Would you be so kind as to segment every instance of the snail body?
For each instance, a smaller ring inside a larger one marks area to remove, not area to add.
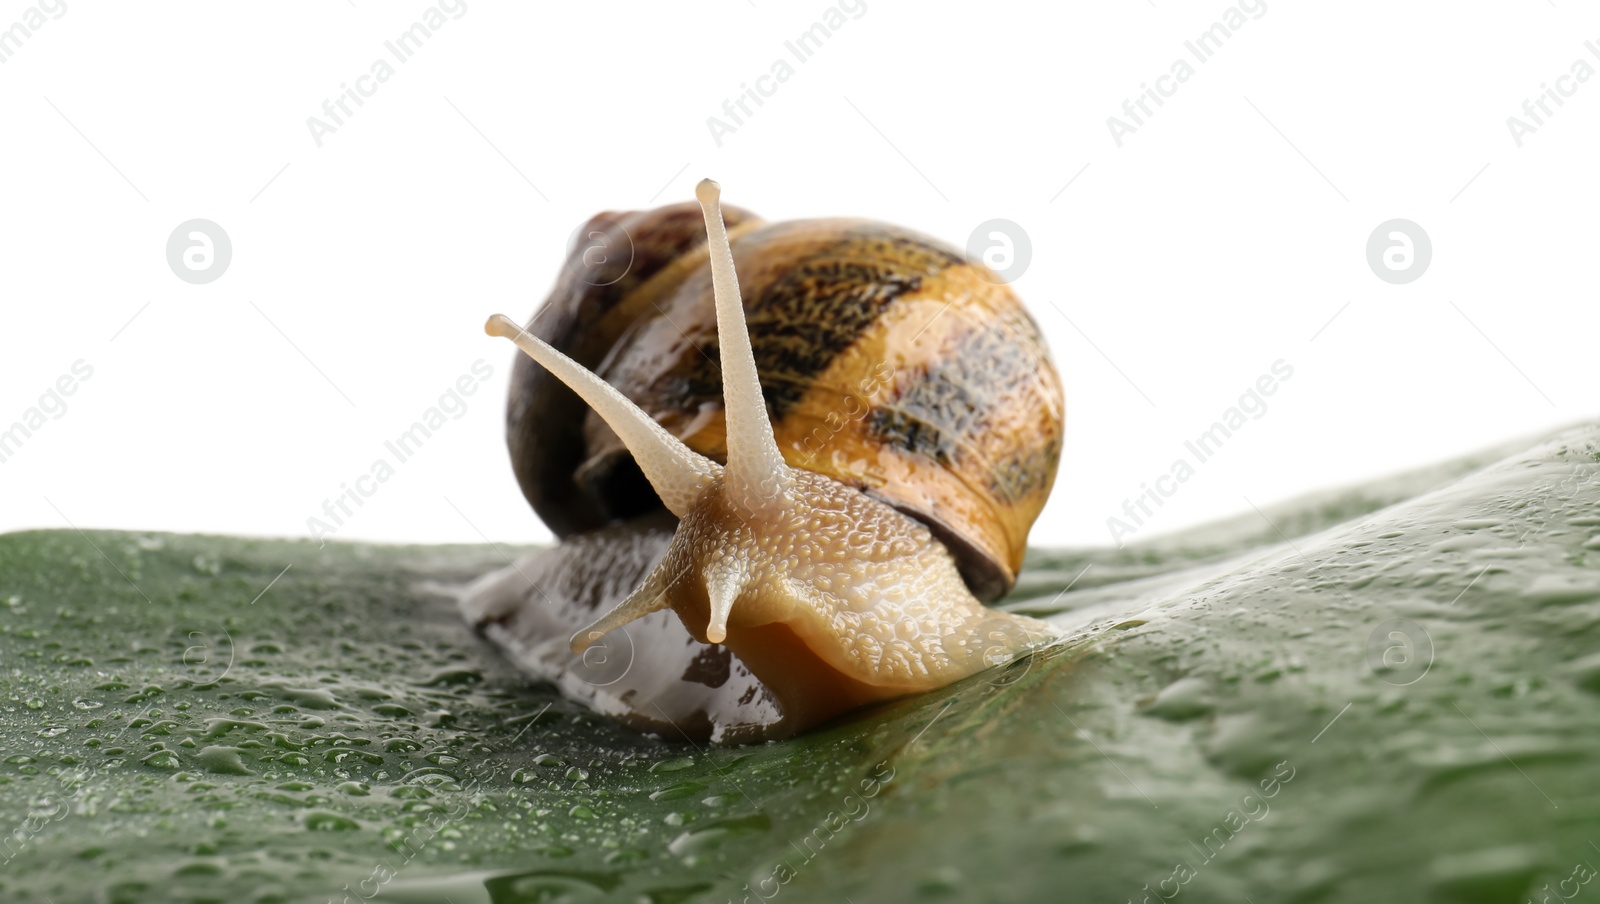
[[[462,601],[469,620],[523,664],[600,710],[643,728],[739,741],[787,735],[865,704],[945,686],[1055,637],[1049,624],[985,607],[1013,584],[1031,526],[1053,483],[1061,436],[1061,389],[1036,328],[1008,288],[957,254],[908,230],[850,219],[767,224],[739,209],[720,212],[715,182],[698,187],[705,240],[684,205],[590,222],[590,234],[625,241],[631,252],[615,273],[573,270],[526,329],[497,314],[486,328],[522,348],[508,409],[508,441],[523,493],[563,542],[477,583]],[[628,658],[622,674],[596,681],[583,657],[595,643]]]

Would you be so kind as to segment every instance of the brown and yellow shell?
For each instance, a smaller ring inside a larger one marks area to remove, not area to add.
[[[1012,588],[1025,551],[1027,534],[1049,494],[1057,470],[1063,431],[1062,389],[1039,330],[1014,293],[991,272],[937,241],[905,228],[863,220],[829,219],[766,223],[738,208],[724,210],[761,385],[779,448],[789,465],[835,478],[923,522],[950,548],[970,589],[981,600],[994,600]],[[727,457],[711,274],[699,208],[690,203],[592,218],[551,295],[526,328],[601,376],[691,448],[720,462]],[[659,509],[659,502],[617,436],[575,394],[527,358],[518,357],[508,407],[508,442],[516,476],[530,504],[559,537]]]

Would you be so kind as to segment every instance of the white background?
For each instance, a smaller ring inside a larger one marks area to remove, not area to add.
[[[1047,11],[1044,3],[933,4],[871,0],[719,147],[705,122],[824,14],[826,4],[731,0],[700,4],[468,4],[318,148],[306,125],[428,8],[406,3],[100,4],[71,0],[0,67],[4,214],[0,218],[0,430],[81,358],[94,368],[68,405],[0,466],[0,530],[68,526],[308,536],[307,523],[480,357],[495,368],[490,382],[337,533],[340,538],[398,541],[531,541],[547,537],[513,484],[501,434],[511,347],[480,332],[488,312],[525,317],[553,283],[572,230],[594,212],[687,200],[698,177],[719,178],[727,200],[773,219],[859,214],[912,226],[962,247],[978,222],[1004,216],[1029,231],[1034,260],[1015,285],[1048,335],[1068,392],[1068,438],[1055,493],[1032,538],[1038,544],[1109,543],[1107,522],[1279,358],[1295,375],[1143,528],[1140,537],[1463,452],[1596,414],[1596,144],[1600,77],[1584,85],[1518,148],[1505,119],[1600,45],[1600,14],[1572,2],[1292,5],[1272,0],[1119,148],[1105,123],[1222,14],[1227,5],[1130,0]],[[1434,243],[1431,268],[1409,286],[1380,282],[1364,259],[1369,232],[1395,216],[1421,223]],[[221,223],[234,244],[230,269],[209,286],[180,282],[164,257],[173,227],[196,216]],[[29,4],[0,4],[0,30],[22,20]]]

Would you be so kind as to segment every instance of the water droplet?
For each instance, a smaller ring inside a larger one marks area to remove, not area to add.
[[[1460,901],[1520,901],[1530,896],[1529,888],[1535,875],[1544,867],[1543,859],[1531,848],[1515,846],[1437,856],[1428,866],[1440,899]]]
[[[962,874],[953,867],[946,866],[937,869],[923,877],[916,885],[916,891],[919,896],[926,897],[935,897],[953,894],[959,890],[964,881]]]
[[[438,672],[422,682],[422,686],[429,687],[450,687],[482,683],[483,677],[478,669],[464,668],[450,668]]]
[[[648,772],[655,773],[665,773],[683,770],[693,766],[694,762],[692,756],[680,756],[659,761],[651,765]]]
[[[182,764],[179,759],[171,750],[161,749],[148,755],[141,760],[141,764],[151,768],[170,769],[177,769]]]
[[[1579,574],[1540,574],[1523,592],[1522,596],[1540,605],[1565,605],[1589,601],[1600,596],[1600,578]]]
[[[649,795],[650,799],[654,801],[667,801],[685,798],[704,790],[706,786],[700,783],[689,781],[684,781],[673,784],[654,792]]]
[[[669,887],[647,890],[643,893],[646,904],[683,904],[701,894],[711,890],[712,886],[705,883],[689,885]]]
[[[311,831],[355,831],[361,828],[360,824],[353,820],[337,814],[325,811],[313,811],[303,816],[303,822],[306,828]]]
[[[1562,671],[1569,675],[1577,686],[1593,693],[1600,694],[1600,652],[1567,663],[1562,667]]]
[[[308,709],[320,710],[340,709],[340,705],[331,691],[323,688],[304,688],[282,687],[279,692],[295,704]]]
[[[1182,721],[1199,717],[1210,713],[1214,707],[1209,696],[1209,685],[1204,679],[1190,676],[1173,682],[1145,701],[1141,710],[1143,714],[1172,721]]]
[[[493,902],[508,904],[575,904],[601,900],[621,882],[617,877],[603,873],[542,871],[490,878],[484,882],[484,888]]]
[[[734,837],[764,833],[771,828],[770,818],[763,814],[755,814],[750,816],[736,817],[710,822],[698,829],[682,833],[668,845],[669,851],[676,856],[698,853],[719,846]]]
[[[252,774],[242,760],[243,749],[238,747],[208,746],[200,750],[196,757],[200,764],[209,772],[217,774],[246,775]]]

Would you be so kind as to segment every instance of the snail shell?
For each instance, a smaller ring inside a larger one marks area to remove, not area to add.
[[[735,207],[724,211],[762,388],[779,448],[790,465],[833,477],[923,521],[957,556],[963,575],[981,601],[997,600],[1014,584],[1030,528],[1049,495],[1061,449],[1062,389],[1036,326],[1010,288],[948,247],[907,229],[869,221],[833,219],[768,224]],[[714,300],[699,208],[682,203],[642,213],[596,216],[583,230],[599,244],[633,252],[593,266],[582,259],[595,244],[575,249],[567,271],[527,329],[605,379],[693,449],[720,462],[726,459]],[[515,363],[508,413],[508,445],[520,486],[540,517],[562,538],[659,507],[614,431],[556,378],[525,356]]]
[[[498,315],[488,327],[528,352],[514,370],[506,427],[514,471],[527,499],[563,542],[477,584],[462,603],[470,620],[526,666],[561,683],[566,692],[639,727],[731,740],[782,736],[871,701],[943,686],[1054,636],[1048,625],[981,606],[1010,590],[1020,566],[1028,532],[1053,484],[1062,435],[1061,387],[1039,332],[1013,293],[991,273],[937,242],[900,227],[844,218],[769,224],[735,207],[718,216],[716,184],[707,181],[697,190],[702,203],[592,219],[564,277],[525,330]],[[571,639],[576,651],[626,624],[627,674],[606,682],[572,679],[589,673],[556,643],[610,609]],[[584,260],[597,245],[609,249],[603,261]]]

